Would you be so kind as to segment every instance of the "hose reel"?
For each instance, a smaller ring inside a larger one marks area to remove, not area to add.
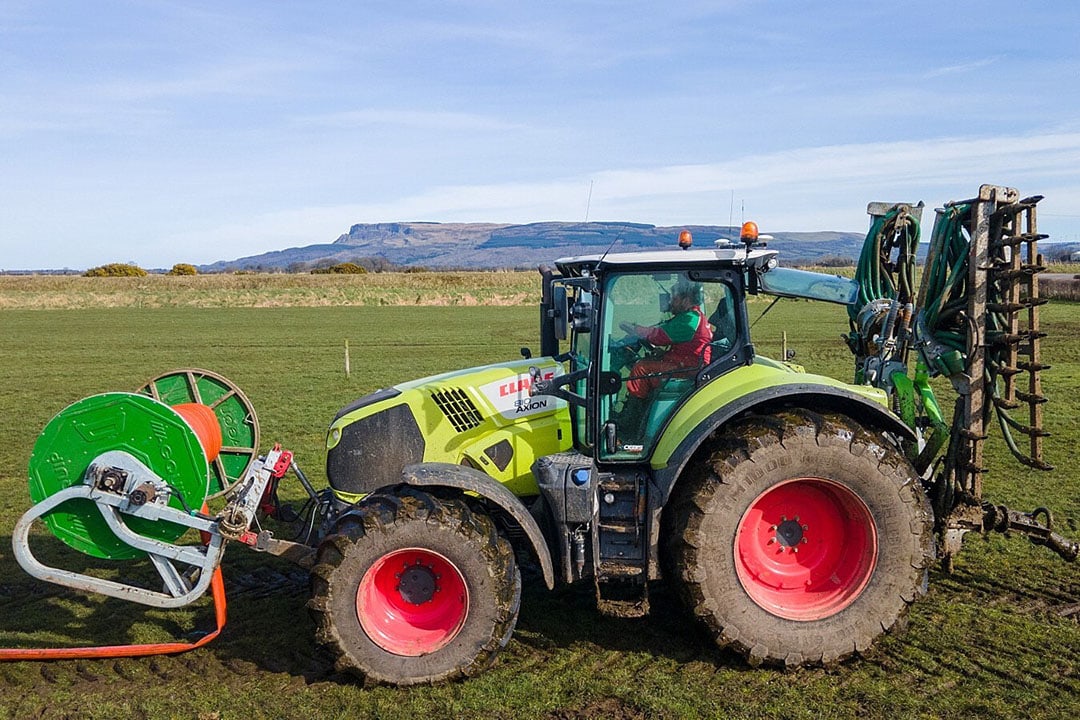
[[[34,505],[17,523],[12,537],[15,558],[30,575],[53,583],[164,608],[184,606],[206,593],[230,535],[222,530],[221,520],[208,514],[207,500],[227,493],[225,516],[245,520],[244,533],[254,518],[256,506],[281,459],[292,456],[276,448],[262,460],[257,460],[258,423],[249,401],[235,385],[219,375],[204,370],[182,369],[151,378],[138,393],[113,392],[88,397],[65,408],[46,425],[36,442],[29,462],[29,491]],[[161,590],[114,581],[48,566],[38,560],[30,549],[30,528],[39,518],[64,544],[89,556],[110,560],[148,558],[161,579]],[[190,529],[203,532],[203,545],[177,544]]]

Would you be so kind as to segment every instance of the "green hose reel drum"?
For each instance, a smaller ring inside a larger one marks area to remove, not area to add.
[[[171,486],[173,494],[168,504],[175,509],[198,511],[207,499],[224,492],[244,473],[257,452],[258,424],[247,398],[232,383],[211,372],[191,369],[175,371],[150,379],[138,393],[115,392],[88,397],[65,408],[49,422],[36,441],[29,463],[29,486],[31,499],[35,504],[66,488],[81,484],[92,461],[107,451],[128,452]],[[145,553],[124,543],[113,534],[93,501],[80,499],[65,502],[41,519],[56,537],[73,548],[94,557],[119,560],[143,557]],[[188,529],[174,523],[126,517],[125,522],[131,530],[145,537],[167,543],[175,543]],[[221,429],[221,451],[211,446],[212,463],[207,453],[207,423],[216,419]],[[202,412],[193,412],[191,405],[203,405]]]
[[[124,451],[136,458],[171,485],[175,492],[168,505],[183,510],[185,505],[198,511],[208,493],[210,473],[206,455],[195,432],[180,414],[167,405],[142,395],[127,393],[106,393],[85,398],[64,409],[49,422],[35,444],[29,463],[29,484],[31,501],[37,503],[65,488],[81,484],[88,468],[95,458],[108,451]],[[55,535],[71,547],[92,556],[107,559],[126,559],[145,555],[120,540],[111,531],[92,500],[69,500],[41,519]],[[169,543],[176,541],[188,528],[173,523],[148,521],[140,518],[127,518],[126,523],[131,530],[145,537]]]

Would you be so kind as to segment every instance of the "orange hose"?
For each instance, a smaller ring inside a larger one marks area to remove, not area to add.
[[[40,648],[28,649],[20,648],[0,649],[0,661],[88,659],[131,657],[140,657],[182,653],[201,647],[214,640],[225,626],[227,617],[227,605],[222,573],[220,565],[214,569],[210,586],[215,618],[216,628],[193,642],[178,642],[147,644],[68,648]],[[205,503],[202,508],[203,514],[209,511]],[[208,543],[209,539],[204,533],[203,538],[204,543]]]
[[[193,642],[184,642],[68,648],[0,649],[0,661],[87,659],[92,659],[151,656],[156,655],[175,654],[192,650],[207,644],[217,637],[225,625],[227,613],[224,586],[220,567],[214,569],[211,588],[215,614],[216,629]]]
[[[207,406],[197,403],[187,403],[171,406],[183,418],[196,434],[207,457],[208,462],[213,462],[218,456],[222,447],[223,439],[220,425],[213,410]]]

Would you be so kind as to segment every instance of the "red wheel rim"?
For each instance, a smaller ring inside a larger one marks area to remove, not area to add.
[[[870,511],[858,495],[843,485],[819,478],[795,478],[781,483],[765,491],[752,502],[737,525],[734,546],[736,572],[743,588],[755,603],[770,613],[786,619],[804,621],[819,620],[836,614],[851,604],[867,585],[877,563],[877,533]]]
[[[469,596],[463,575],[451,561],[435,551],[417,548],[409,548],[388,553],[377,560],[364,574],[357,589],[356,604],[357,617],[363,630],[374,643],[384,650],[397,655],[414,657],[437,651],[453,640],[464,624],[469,610]]]

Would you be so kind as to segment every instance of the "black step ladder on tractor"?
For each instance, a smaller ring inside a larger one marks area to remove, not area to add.
[[[593,544],[594,557],[598,559],[595,569],[596,595],[599,610],[605,614],[622,617],[642,617],[648,613],[649,607],[647,576],[647,546],[648,540],[646,516],[648,478],[642,470],[630,470],[618,473],[599,473],[597,479],[598,511],[594,518]]]

